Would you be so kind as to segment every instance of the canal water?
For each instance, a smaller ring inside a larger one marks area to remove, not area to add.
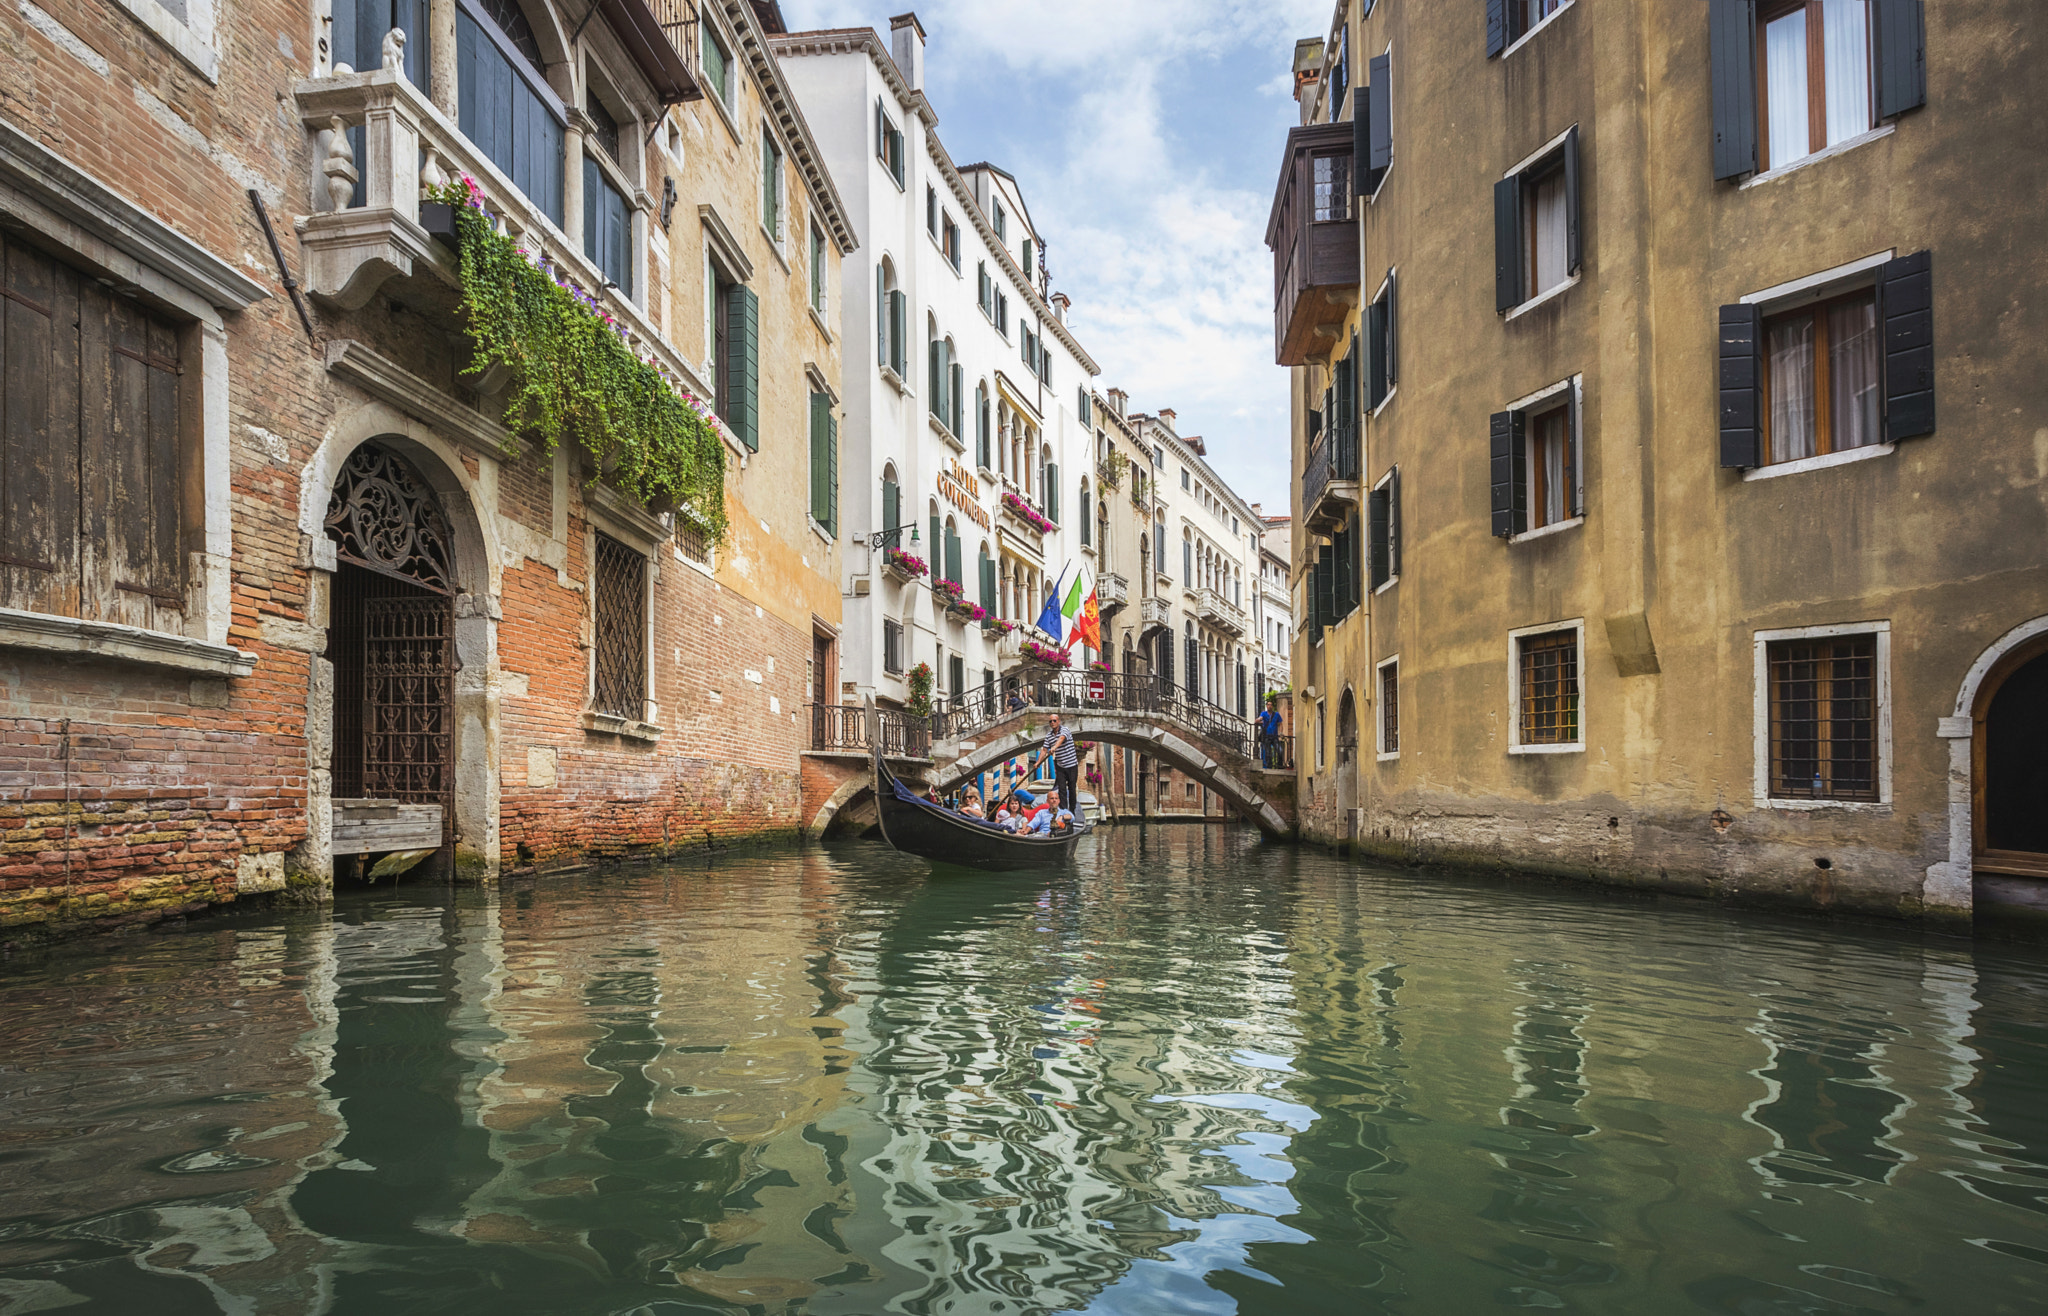
[[[646,1313],[1467,1313],[1505,1308],[1604,1313],[2012,1313],[2048,1310],[2048,959],[2033,949],[1536,885],[1495,884],[1359,866],[1220,827],[1116,828],[1085,842],[1075,869],[1045,878],[942,872],[868,842],[458,892],[413,885],[344,893],[332,909],[228,918],[22,958],[0,968],[0,1312]]]

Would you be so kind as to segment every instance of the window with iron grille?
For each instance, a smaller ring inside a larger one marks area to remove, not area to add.
[[[1864,634],[1824,638],[1779,640],[1767,644],[1770,762],[1769,793],[1772,798],[1875,802],[1879,799],[1877,736],[1877,636]]]
[[[594,711],[637,720],[645,715],[645,604],[645,557],[600,532],[596,537],[596,557],[594,575]]]
[[[1573,628],[1520,637],[1517,642],[1519,746],[1574,745],[1581,740],[1578,632]]]
[[[692,523],[685,517],[679,516],[677,520],[676,536],[679,549],[689,561],[708,566],[711,562],[711,547],[710,538],[703,528]]]
[[[884,648],[883,661],[884,671],[900,675],[904,670],[904,629],[901,623],[893,620],[885,620],[883,631]]]
[[[1398,662],[1390,661],[1379,668],[1380,724],[1380,737],[1379,754],[1390,755],[1399,754],[1399,687]]]

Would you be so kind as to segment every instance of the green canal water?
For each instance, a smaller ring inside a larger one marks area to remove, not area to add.
[[[1087,841],[1073,870],[1039,878],[940,871],[867,842],[475,890],[399,886],[344,893],[331,910],[246,915],[15,959],[0,968],[0,1313],[1044,1313],[1472,1313],[1506,1308],[1609,1313],[2012,1313],[2048,1311],[2048,958],[2030,948],[1543,886],[1492,884],[1360,866],[1217,827],[1118,828]]]

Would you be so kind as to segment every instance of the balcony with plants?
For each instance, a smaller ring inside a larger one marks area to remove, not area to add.
[[[929,575],[929,566],[924,559],[900,547],[890,546],[883,551],[882,570],[885,577],[902,584],[911,584]]]

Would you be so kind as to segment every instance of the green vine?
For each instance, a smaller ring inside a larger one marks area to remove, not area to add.
[[[921,662],[909,674],[910,697],[907,708],[909,713],[918,718],[929,717],[932,711],[931,698],[934,680],[933,670],[929,664]]]
[[[511,238],[498,232],[473,180],[465,178],[450,183],[437,197],[455,208],[464,313],[476,352],[466,374],[478,376],[499,365],[510,369],[513,381],[502,418],[511,433],[532,436],[549,458],[563,439],[575,439],[606,477],[656,511],[676,510],[696,523],[712,541],[722,543],[728,530],[724,496],[726,450],[707,406],[633,352],[614,317],[584,290],[531,257]]]

